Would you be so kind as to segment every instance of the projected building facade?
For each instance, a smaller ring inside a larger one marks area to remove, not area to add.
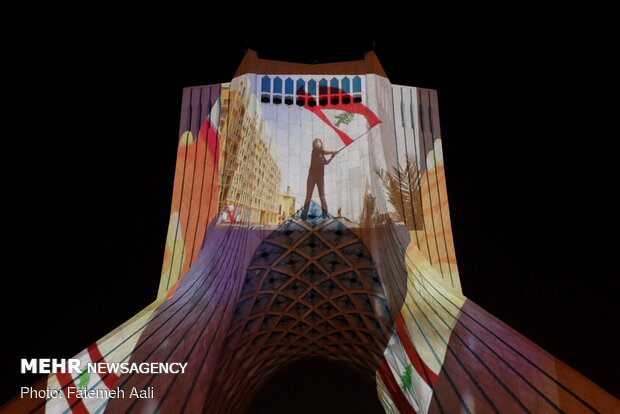
[[[76,356],[83,362],[188,362],[186,374],[50,375],[36,387],[65,389],[78,383],[93,389],[154,387],[154,399],[71,398],[14,400],[6,407],[35,412],[88,412],[243,413],[269,377],[288,364],[306,357],[320,357],[342,362],[376,383],[378,397],[387,413],[559,412],[574,413],[620,412],[619,401],[468,300],[462,293],[452,234],[442,152],[437,96],[434,90],[391,84],[373,52],[360,61],[310,65],[261,59],[249,50],[230,83],[185,88],[172,205],[158,298],[151,306]]]

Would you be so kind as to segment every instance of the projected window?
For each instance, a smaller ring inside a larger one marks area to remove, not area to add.
[[[343,104],[347,104],[351,102],[351,98],[350,95],[351,91],[350,80],[347,76],[342,79],[342,90],[343,94],[342,101]]]
[[[339,80],[335,77],[330,80],[330,103],[333,105],[339,104],[341,92],[339,86]]]
[[[272,102],[275,104],[280,104],[282,101],[282,80],[279,76],[274,78],[273,87],[273,91]]]
[[[263,76],[261,80],[261,102],[268,103],[270,102],[271,86],[271,79],[267,76]]]
[[[328,81],[324,78],[322,78],[319,82],[319,105],[323,106],[327,105],[328,99],[328,91],[327,87],[328,85]]]
[[[362,100],[361,94],[362,88],[362,84],[361,79],[358,75],[353,78],[353,101],[356,102],[361,102]]]
[[[292,105],[294,100],[293,96],[294,94],[294,82],[290,77],[286,79],[285,84],[285,103],[288,105]]]
[[[317,92],[317,82],[313,79],[308,82],[308,100],[307,104],[310,106],[315,106],[316,104],[316,99],[315,99]]]
[[[297,105],[302,106],[306,104],[306,99],[304,95],[305,93],[305,81],[302,79],[298,79],[297,82],[296,86],[297,98]]]

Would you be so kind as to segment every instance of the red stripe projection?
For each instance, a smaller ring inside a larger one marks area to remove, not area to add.
[[[105,374],[99,371],[98,374],[101,378],[105,385],[110,389],[114,388],[118,382],[119,376],[114,373],[109,373]],[[104,357],[102,355],[96,343],[94,343],[87,348],[90,357],[93,362],[105,363]]]
[[[77,388],[73,380],[72,376],[68,373],[57,373],[56,376],[65,395],[66,400],[70,407],[72,413],[79,414],[89,414],[89,412],[83,403],[81,399],[77,398],[74,393],[72,394],[68,392],[68,388]]]
[[[393,375],[393,374],[385,358],[380,361],[378,372],[387,388],[394,403],[401,414],[417,414],[405,396]]]
[[[424,362],[419,355],[411,342],[406,329],[402,315],[398,315],[395,322],[397,332],[402,345],[410,361],[422,379],[432,388],[434,388],[437,378],[437,374],[432,371]]]

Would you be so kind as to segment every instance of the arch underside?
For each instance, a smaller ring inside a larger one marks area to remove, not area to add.
[[[215,379],[214,397],[205,406],[207,412],[233,412],[247,407],[255,393],[277,370],[291,363],[307,357],[321,357],[347,364],[367,378],[373,378],[391,332],[391,324],[385,291],[368,249],[355,233],[312,201],[307,219],[302,217],[300,210],[269,235],[257,248],[248,267],[234,315],[216,371],[222,374]]]

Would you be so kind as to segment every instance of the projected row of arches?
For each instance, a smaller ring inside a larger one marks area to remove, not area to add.
[[[261,102],[279,104],[283,103],[289,105],[296,104],[300,106],[306,105],[313,106],[318,104],[322,106],[330,104],[347,104],[353,102],[362,102],[362,80],[360,76],[348,77],[349,76],[315,79],[309,79],[274,76],[265,75],[260,78]]]

